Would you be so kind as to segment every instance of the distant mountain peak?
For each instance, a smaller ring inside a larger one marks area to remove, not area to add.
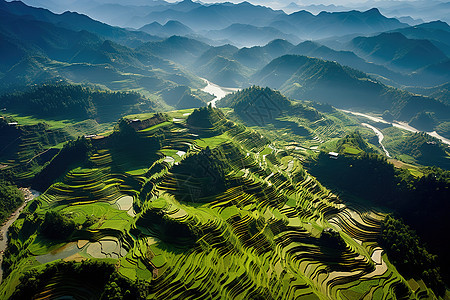
[[[310,12],[306,10],[302,10],[295,12],[289,15],[294,16],[301,16],[303,15],[312,16],[314,15]]]
[[[425,23],[423,23],[415,26],[413,27],[426,28],[439,29],[441,30],[450,31],[450,27],[447,23],[440,20],[435,20],[437,21],[433,21]]]
[[[375,15],[379,15],[383,16],[382,15],[378,8],[372,8],[364,12],[364,14]]]
[[[253,6],[253,4],[252,4],[247,1],[244,1],[238,4],[245,5],[249,5]]]
[[[402,33],[398,32],[384,32],[386,33],[382,33],[377,37],[384,38],[389,38],[391,40],[396,41],[408,39]]]
[[[305,41],[297,45],[312,45],[319,46],[320,44],[316,42],[311,40],[306,40],[308,41]]]
[[[279,38],[280,39],[275,39],[271,41],[267,44],[267,46],[269,45],[284,44],[290,43],[287,40]]]

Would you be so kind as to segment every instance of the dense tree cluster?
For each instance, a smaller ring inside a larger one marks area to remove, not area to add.
[[[24,199],[23,193],[15,186],[8,182],[2,181],[0,179],[0,222],[3,222],[19,205],[23,203]]]
[[[436,120],[434,116],[434,113],[426,112],[423,111],[418,113],[410,120],[409,124],[414,127],[424,131],[433,131],[438,122]]]
[[[72,218],[60,212],[54,211],[48,211],[45,215],[44,220],[41,226],[41,231],[46,237],[54,239],[66,239],[71,236],[71,235],[75,229],[76,225]]]
[[[199,130],[202,136],[211,136],[216,134],[220,134],[230,128],[223,126],[228,123],[228,121],[221,110],[213,108],[210,104],[208,107],[202,107],[193,111],[187,119],[187,124],[191,126],[195,130]]]
[[[414,158],[418,163],[426,165],[438,165],[450,170],[450,160],[448,157],[450,153],[447,149],[447,147],[441,144],[439,140],[423,132],[422,132],[412,134],[406,138],[400,143],[395,147],[397,152],[408,155]]]
[[[93,260],[87,260],[77,263],[72,261],[51,263],[41,270],[33,269],[27,271],[21,276],[19,284],[10,299],[31,299],[39,293],[44,291],[51,280],[55,278],[62,278],[73,283],[78,283],[81,291],[83,285],[87,288],[82,293],[85,297],[87,292],[91,297],[98,299],[145,299],[149,289],[148,283],[140,280],[132,281],[118,274],[113,264],[101,261]],[[76,289],[65,290],[64,283],[59,288],[61,293],[71,293],[71,296],[75,296]]]
[[[337,151],[341,154],[345,152],[346,145],[347,146],[349,146],[358,150],[363,151],[366,153],[373,153],[374,151],[362,137],[358,131],[356,131],[352,133],[347,135],[343,138],[338,141],[336,145]]]
[[[438,265],[436,256],[429,253],[423,245],[416,233],[412,230],[400,220],[395,218],[389,214],[382,223],[382,231],[379,239],[380,243],[387,252],[389,258],[397,268],[402,275],[409,277],[422,278],[426,284],[439,294],[442,295],[445,291],[445,286],[442,279]]]
[[[424,175],[420,177],[414,177],[406,170],[396,168],[381,155],[364,152],[355,156],[340,155],[336,160],[330,159],[326,153],[321,153],[316,160],[308,164],[310,172],[315,176],[326,186],[332,189],[335,193],[347,196],[348,199],[363,200],[365,205],[384,206],[394,211],[404,219],[406,223],[412,226],[429,245],[433,252],[438,254],[439,263],[443,268],[442,272],[444,281],[448,281],[450,272],[449,267],[449,259],[446,254],[449,246],[442,242],[442,235],[439,229],[448,227],[448,212],[450,208],[450,172],[435,167],[422,169]]]
[[[338,232],[330,228],[328,228],[323,230],[320,236],[320,238],[323,242],[331,247],[341,250],[344,250],[346,247],[346,243]]]
[[[290,101],[278,91],[273,90],[267,87],[265,89],[258,86],[253,86],[251,87],[226,96],[220,100],[217,104],[220,107],[229,107],[234,108],[235,111],[244,121],[252,124],[263,125],[271,122],[282,113],[283,110],[290,106]]]
[[[98,114],[98,109],[100,106],[119,107],[126,105],[133,105],[138,103],[143,99],[141,95],[135,92],[117,92],[99,91],[78,85],[60,84],[43,84],[45,85],[33,86],[29,90],[22,92],[17,92],[0,97],[0,105],[8,110],[17,111],[22,113],[34,115],[38,117],[60,117],[66,115],[74,119],[96,118]]]
[[[230,170],[229,166],[224,162],[225,158],[219,149],[214,149],[210,150],[208,147],[196,154],[186,157],[181,164],[175,165],[172,170],[175,175],[179,175],[179,188],[183,190],[188,188],[192,184],[199,188],[194,191],[185,190],[185,192],[189,197],[185,200],[196,201],[198,197],[205,197],[221,193],[226,190],[226,183],[225,176]]]

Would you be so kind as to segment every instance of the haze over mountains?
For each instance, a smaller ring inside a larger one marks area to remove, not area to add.
[[[19,85],[43,82],[50,80],[67,80],[73,82],[98,84],[117,91],[126,87],[158,95],[163,106],[174,101],[164,98],[163,90],[186,86],[196,89],[203,85],[198,76],[206,78],[217,84],[232,87],[244,87],[254,84],[267,85],[281,90],[291,97],[331,103],[339,107],[352,106],[393,110],[395,116],[407,121],[424,109],[434,111],[436,120],[445,121],[445,116],[434,99],[415,101],[414,109],[405,114],[393,104],[399,101],[394,99],[398,93],[387,92],[388,88],[375,80],[397,87],[411,86],[411,90],[418,91],[412,86],[431,87],[446,84],[449,80],[450,27],[445,22],[435,21],[411,27],[395,19],[386,18],[375,8],[363,12],[353,11],[334,13],[323,12],[317,15],[302,11],[290,14],[245,2],[238,4],[229,3],[206,5],[185,0],[174,4],[156,4],[152,12],[143,17],[147,23],[137,31],[111,26],[74,12],[58,14],[28,6],[20,2],[0,2],[2,50],[0,69],[3,87],[11,89]],[[350,74],[362,74],[349,78],[346,66],[356,69]],[[363,102],[356,100],[365,94],[372,95]],[[300,41],[313,36],[316,41]],[[439,99],[446,99],[445,89]],[[322,60],[338,62],[330,65]],[[309,71],[303,70],[306,61]],[[136,25],[143,20],[135,18]],[[414,99],[409,95],[401,99]],[[357,73],[357,69],[368,74]]]

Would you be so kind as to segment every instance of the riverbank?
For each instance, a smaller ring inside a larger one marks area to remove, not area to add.
[[[401,129],[415,133],[417,132],[421,132],[421,131],[415,128],[404,122],[395,121],[393,122],[389,122],[385,120],[380,117],[376,117],[372,116],[362,113],[351,111],[350,110],[338,109],[339,110],[343,112],[355,115],[364,117],[375,122],[387,124],[389,124],[400,129]],[[441,140],[441,142],[450,146],[450,139],[445,138],[440,135],[435,131],[431,132],[425,132],[429,135]]]
[[[16,221],[20,214],[27,204],[29,202],[40,195],[41,193],[37,191],[26,188],[19,188],[24,195],[24,201],[22,205],[13,212],[7,220],[1,225],[0,232],[0,283],[2,282],[3,276],[3,271],[1,265],[3,261],[3,256],[8,244],[7,234],[10,226]]]
[[[378,137],[378,141],[383,150],[388,158],[392,158],[391,157],[389,153],[385,147],[382,143],[384,136],[382,132],[373,126],[369,125],[371,124],[364,123],[362,123],[360,124],[368,128],[372,129],[377,136]]]
[[[208,101],[208,106],[210,103],[212,107],[216,107],[216,102],[226,96],[226,95],[240,90],[239,88],[234,88],[222,87],[218,85],[211,82],[204,78],[200,78],[208,85],[206,87],[201,90],[215,96],[215,98],[209,102]]]

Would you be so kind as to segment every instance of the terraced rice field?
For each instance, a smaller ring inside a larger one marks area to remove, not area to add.
[[[344,205],[338,197],[325,188],[304,170],[299,156],[278,150],[269,141],[256,132],[227,120],[219,114],[209,111],[210,123],[200,126],[191,119],[195,114],[185,111],[154,129],[138,131],[135,142],[144,145],[158,137],[159,146],[145,157],[129,159],[130,152],[125,147],[120,151],[105,142],[94,144],[95,148],[87,163],[68,172],[60,182],[54,184],[28,208],[28,212],[43,216],[49,210],[59,211],[82,225],[90,215],[94,221],[87,226],[80,226],[68,240],[70,250],[54,259],[114,259],[121,274],[131,279],[144,279],[151,283],[150,297],[161,299],[246,299],[262,297],[271,299],[394,299],[396,286],[405,281],[387,261],[384,252],[375,242],[384,214]],[[2,296],[8,295],[6,285],[15,286],[25,260],[35,259],[43,265],[52,258],[53,249],[42,244],[38,231],[32,234],[17,236],[14,243],[28,254],[18,261],[8,280],[3,283]],[[321,238],[322,231],[328,228],[336,230],[346,243],[342,249]],[[57,296],[50,287],[38,292],[46,297]],[[17,224],[17,230],[27,222],[22,217]],[[67,294],[77,286],[67,286]],[[130,145],[139,148],[140,144]]]

